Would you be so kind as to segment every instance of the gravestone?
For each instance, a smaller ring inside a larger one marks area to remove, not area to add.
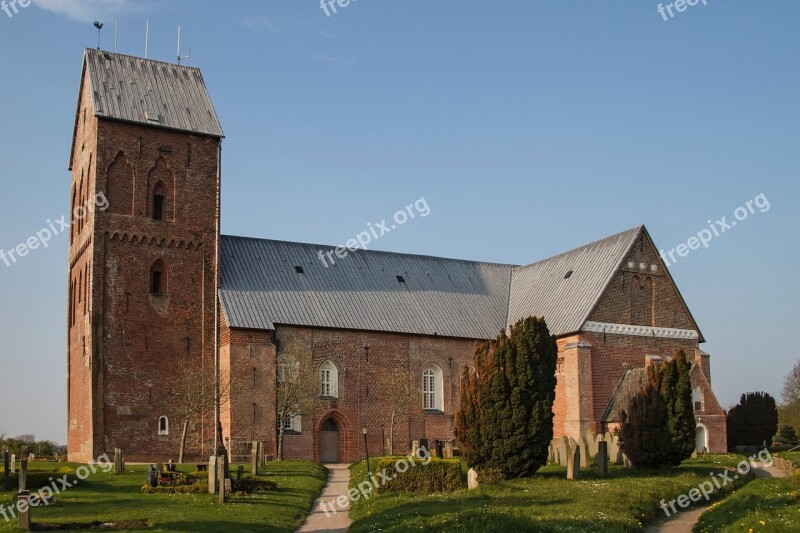
[[[217,455],[209,457],[208,470],[208,488],[209,494],[217,494],[218,481],[217,477],[218,473],[217,465],[218,459]]]
[[[27,459],[23,459],[21,462],[19,476],[19,492],[27,490],[27,477],[28,463]]]
[[[259,453],[260,447],[258,441],[253,441],[251,445],[251,475],[256,476],[258,471],[259,457]]]
[[[632,464],[627,456],[628,455],[622,454],[623,459],[623,463],[626,468],[631,468],[632,466]]]
[[[114,448],[114,474],[121,474],[122,469],[121,468],[121,450],[118,448]]]
[[[442,441],[436,439],[435,443],[436,457],[440,458],[441,460],[443,457],[443,445]]]
[[[587,430],[585,437],[589,445],[588,454],[593,457],[597,456],[599,449],[599,444],[603,439],[603,434],[595,434],[592,430]]]
[[[580,477],[581,453],[580,446],[576,446],[573,452],[570,454],[567,467],[567,480],[578,480]]]
[[[238,465],[237,469],[236,480],[237,483],[241,481],[242,477],[243,477],[244,467],[243,465]]]
[[[217,465],[218,491],[218,500],[220,504],[224,504],[225,502],[226,481],[228,481],[226,478],[226,465],[225,456],[223,456],[218,458]]]
[[[601,477],[607,477],[608,473],[608,443],[604,441],[598,442],[598,453],[596,456],[596,461],[598,468],[598,475]]]
[[[470,468],[468,472],[468,489],[472,490],[478,488],[479,484],[478,479],[478,473],[473,469],[475,468]]]
[[[159,474],[157,468],[155,464],[151,464],[147,470],[147,484],[154,488],[158,486]]]
[[[11,490],[10,469],[10,464],[9,466],[10,460],[9,454],[6,450],[3,453],[3,465],[4,487],[5,491]]]
[[[586,438],[581,437],[579,444],[580,447],[583,452],[581,455],[581,459],[580,466],[583,468],[589,468],[591,459],[589,451],[589,447],[588,442]]]
[[[414,440],[412,444],[412,455],[414,456],[418,456],[419,449],[420,445],[420,441],[418,440]]]
[[[619,446],[619,442],[618,437],[607,432],[606,437],[606,442],[608,442],[609,452],[611,461],[616,464],[622,464],[623,462],[621,450]]]
[[[31,529],[30,507],[29,502],[30,492],[26,490],[19,490],[17,498],[18,502],[17,506],[19,523],[19,527],[21,530],[30,531]]]
[[[444,457],[448,459],[452,459],[454,457],[453,452],[453,442],[449,441],[445,443],[444,452]]]
[[[12,453],[10,460],[10,473],[12,473],[12,474],[16,472],[16,455]]]
[[[258,441],[258,455],[261,467],[266,467],[267,458],[265,450],[265,443],[262,441]]]
[[[568,462],[568,458],[570,450],[569,440],[566,436],[556,440],[557,447],[558,459],[558,464],[562,466],[567,466]]]

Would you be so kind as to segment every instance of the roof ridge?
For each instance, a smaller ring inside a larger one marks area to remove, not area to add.
[[[515,268],[519,265],[486,261],[447,257],[424,254],[401,252],[373,249],[366,249],[358,248],[352,253],[387,254],[408,257],[416,257],[428,259],[434,259],[486,265],[504,267],[511,269]],[[246,236],[228,235],[223,234],[220,238],[235,239],[242,239],[273,243],[316,247],[323,249],[335,249],[338,245],[293,241]]]
[[[191,70],[202,71],[199,67],[188,65],[184,65],[164,60],[154,59],[135,55],[116,52],[100,49],[87,47],[83,50],[85,54],[93,53],[98,55],[103,54],[107,54],[115,56],[124,57],[150,62],[162,64]]]

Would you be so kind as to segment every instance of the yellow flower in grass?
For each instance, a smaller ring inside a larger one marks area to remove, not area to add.
[[[766,525],[766,522],[762,520],[758,522],[763,526]]]

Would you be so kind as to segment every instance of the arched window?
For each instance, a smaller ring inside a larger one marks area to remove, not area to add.
[[[165,416],[160,416],[158,424],[158,436],[169,436],[169,419]]]
[[[332,361],[326,360],[320,367],[320,397],[333,398],[338,397],[338,369]]]
[[[443,374],[441,369],[435,365],[430,365],[423,370],[422,378],[423,404],[423,410],[434,411],[443,411]]]
[[[153,190],[152,217],[155,220],[163,220],[164,216],[164,188],[162,182],[159,181],[155,186]]]
[[[150,293],[154,295],[161,295],[166,293],[166,274],[163,263],[159,260],[152,265],[150,273]]]

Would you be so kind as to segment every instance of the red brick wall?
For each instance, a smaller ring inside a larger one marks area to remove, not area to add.
[[[213,373],[214,347],[215,256],[218,189],[217,184],[218,139],[106,120],[91,120],[92,110],[88,109],[86,131],[82,125],[83,110],[89,104],[86,82],[80,102],[73,163],[73,184],[94,155],[89,191],[103,192],[110,203],[108,211],[96,213],[70,247],[72,281],[76,272],[87,265],[90,275],[89,313],[81,316],[84,326],[70,328],[70,411],[69,459],[83,461],[117,447],[122,448],[128,461],[177,458],[181,428],[170,392],[175,378],[188,364],[196,363]],[[206,456],[212,452],[213,420],[209,414],[192,422],[187,446],[190,457]],[[166,182],[166,215],[163,221],[152,220],[152,187],[156,177]],[[164,295],[150,295],[150,270],[158,259],[165,265]],[[162,414],[170,418],[170,436],[159,438],[157,424]],[[87,336],[87,357],[82,357],[82,337]],[[84,259],[77,257],[85,245]],[[91,418],[86,406],[91,405]]]
[[[422,370],[429,364],[435,364],[443,370],[444,414],[424,414],[421,408],[421,391],[419,405],[411,410],[410,416],[401,420],[395,427],[395,452],[408,452],[412,440],[423,438],[444,440],[453,438],[453,415],[457,407],[460,373],[464,366],[472,363],[475,349],[474,341],[470,340],[385,333],[332,330],[286,326],[277,326],[278,353],[284,352],[312,357],[316,367],[329,358],[337,364],[339,375],[338,399],[332,400],[319,400],[313,414],[302,419],[302,434],[285,436],[285,458],[313,458],[319,460],[321,456],[319,430],[326,419],[332,416],[339,426],[340,460],[349,462],[364,456],[364,443],[360,428],[365,423],[368,428],[368,444],[372,455],[382,450],[380,425],[388,426],[388,411],[378,385],[381,374],[390,373],[413,380],[415,385],[421,388]],[[274,429],[274,418],[267,422]]]
[[[96,399],[93,395],[93,386],[98,380],[98,366],[94,364],[91,319],[95,306],[94,300],[86,293],[93,294],[94,260],[94,216],[93,211],[80,221],[74,217],[76,206],[93,204],[97,122],[90,107],[90,88],[88,82],[82,84],[79,100],[78,113],[72,151],[70,195],[70,241],[68,261],[69,266],[67,316],[68,344],[68,426],[67,437],[70,460],[84,462],[94,458],[95,442],[101,435],[93,430],[96,413]]]

